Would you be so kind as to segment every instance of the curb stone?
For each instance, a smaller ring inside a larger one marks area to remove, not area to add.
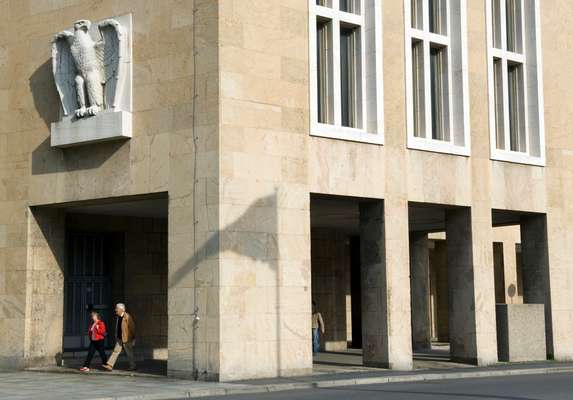
[[[324,381],[279,383],[264,385],[257,385],[235,384],[238,386],[222,388],[218,387],[208,388],[186,389],[182,391],[173,391],[156,394],[99,398],[91,400],[168,400],[217,396],[269,393],[283,391],[340,387],[362,385],[428,381],[443,380],[466,379],[490,377],[536,375],[573,372],[573,367],[547,367],[543,368],[536,368],[503,370],[432,373],[360,378],[331,380]]]

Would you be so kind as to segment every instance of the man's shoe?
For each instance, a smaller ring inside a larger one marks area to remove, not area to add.
[[[87,367],[83,367],[79,369],[81,370],[79,371],[84,372],[88,372],[91,370]]]
[[[131,366],[133,367],[129,367],[128,370],[129,371],[136,371],[137,369],[137,367],[135,366]]]
[[[112,371],[113,369],[110,365],[106,364],[102,364],[102,368],[103,368],[108,371]]]

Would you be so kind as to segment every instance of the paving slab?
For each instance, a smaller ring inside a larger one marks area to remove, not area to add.
[[[290,390],[404,382],[413,382],[452,379],[459,379],[573,372],[573,363],[540,362],[523,364],[502,364],[491,367],[457,368],[450,368],[438,370],[421,370],[407,371],[375,370],[317,374],[293,378],[261,379],[227,383],[201,382],[154,376],[139,376],[120,373],[95,373],[79,374],[62,368],[59,373],[42,371],[0,372],[0,400],[38,399],[53,400],[59,399],[80,400],[160,400],[193,398],[228,395],[265,393]]]

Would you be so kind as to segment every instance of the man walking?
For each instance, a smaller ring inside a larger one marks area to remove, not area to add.
[[[316,302],[312,300],[312,351],[314,356],[319,352],[320,348],[320,337],[324,334],[325,330],[325,325],[321,313],[317,311]]]
[[[135,338],[135,324],[133,318],[126,312],[126,308],[124,304],[118,303],[115,308],[116,318],[116,325],[115,329],[116,339],[116,343],[112,354],[109,358],[106,364],[102,366],[107,370],[111,372],[123,348],[128,358],[130,371],[136,370],[136,365],[134,359],[133,349]]]

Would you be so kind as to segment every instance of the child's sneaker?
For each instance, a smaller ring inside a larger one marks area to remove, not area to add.
[[[84,372],[88,372],[91,370],[87,367],[83,367],[79,369],[81,370],[79,371]]]

